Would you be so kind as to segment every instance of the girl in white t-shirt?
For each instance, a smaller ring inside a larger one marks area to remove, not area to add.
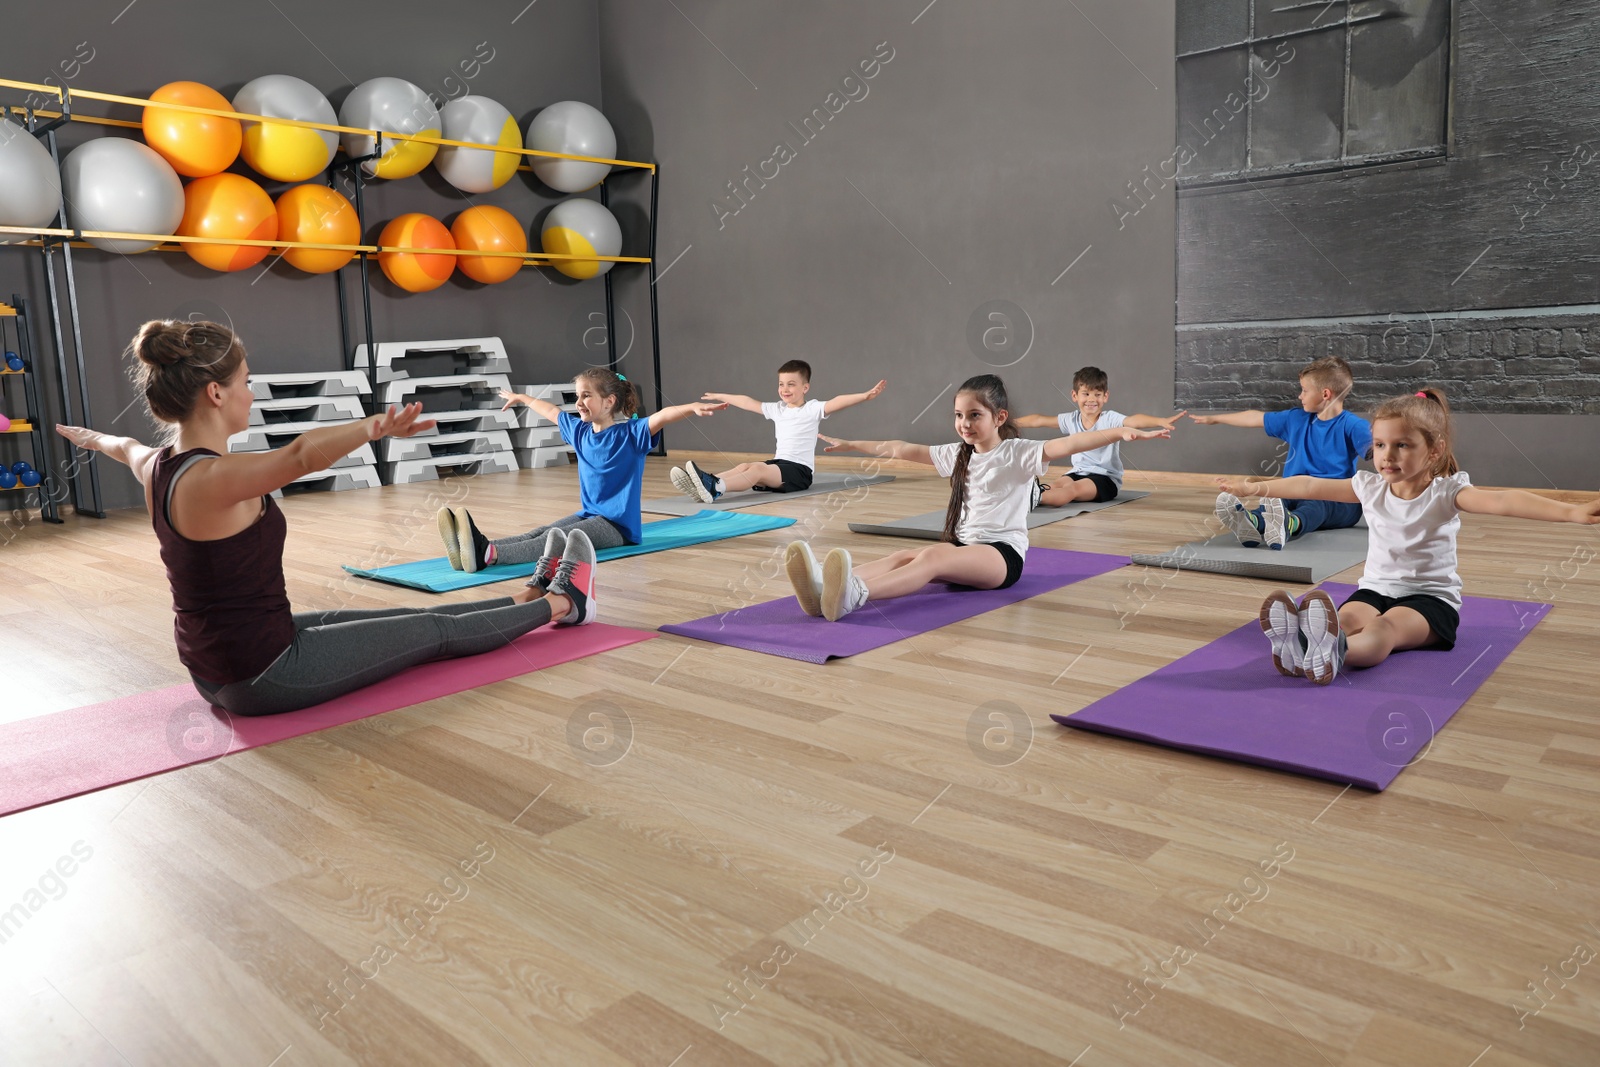
[[[1350,479],[1325,479],[1303,476],[1259,482],[1218,480],[1224,491],[1272,498],[1314,499],[1362,504],[1369,531],[1369,552],[1358,588],[1336,612],[1328,594],[1313,590],[1297,604],[1282,590],[1272,593],[1261,607],[1260,622],[1271,644],[1274,664],[1285,675],[1306,677],[1318,684],[1329,684],[1343,668],[1373,667],[1398,650],[1454,648],[1461,604],[1461,581],[1456,571],[1456,537],[1462,511],[1556,522],[1600,523],[1600,499],[1584,504],[1566,504],[1519,490],[1490,490],[1473,487],[1453,456],[1449,407],[1442,390],[1432,388],[1382,403],[1372,417],[1374,472],[1359,471]]]
[[[1170,429],[1144,431],[1131,428],[1097,430],[1044,441],[1023,440],[1009,417],[1009,403],[1003,382],[995,375],[980,375],[964,382],[955,397],[955,428],[962,441],[933,446],[897,441],[846,441],[820,435],[829,452],[855,450],[882,457],[930,464],[952,483],[943,542],[919,549],[899,551],[856,568],[847,549],[833,549],[820,569],[806,541],[791,542],[785,553],[786,568],[801,607],[808,614],[836,621],[867,602],[909,595],[935,580],[978,589],[1007,588],[1019,579],[1028,547],[1027,518],[1032,487],[1051,461],[1117,441],[1170,436]]]

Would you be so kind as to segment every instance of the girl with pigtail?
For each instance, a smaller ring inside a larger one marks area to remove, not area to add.
[[[546,400],[502,390],[503,410],[522,403],[559,427],[563,439],[574,448],[579,469],[580,511],[552,523],[521,534],[493,540],[483,534],[465,508],[441,508],[436,520],[452,568],[472,573],[491,565],[538,564],[530,585],[542,588],[555,572],[570,534],[581,531],[595,550],[639,543],[642,535],[641,493],[646,457],[657,445],[662,426],[692,416],[708,416],[727,407],[726,403],[695,402],[665,408],[647,417],[635,417],[640,408],[636,386],[611,369],[594,367],[583,371],[574,379],[577,413],[567,412]]]
[[[1563,503],[1520,490],[1492,490],[1473,487],[1455,459],[1449,406],[1443,391],[1433,387],[1383,402],[1372,416],[1373,472],[1359,471],[1350,479],[1326,479],[1304,476],[1259,481],[1218,479],[1220,488],[1235,495],[1361,503],[1369,530],[1369,552],[1357,590],[1336,610],[1328,594],[1316,589],[1297,603],[1282,589],[1269,595],[1259,612],[1278,672],[1327,685],[1345,668],[1374,667],[1395,652],[1416,649],[1450,650],[1455,645],[1463,587],[1457,571],[1456,538],[1462,512],[1557,522],[1600,523],[1600,497],[1583,504]]]
[[[1044,441],[1022,440],[1009,415],[1009,401],[1001,378],[986,373],[963,382],[955,397],[955,427],[961,441],[932,446],[899,441],[847,441],[819,435],[828,445],[826,452],[859,451],[880,457],[930,464],[952,484],[942,543],[898,552],[855,568],[848,549],[833,549],[820,568],[807,542],[795,541],[786,548],[785,566],[800,605],[807,614],[836,621],[870,601],[906,596],[935,580],[977,589],[1005,589],[1020,579],[1029,545],[1027,523],[1033,487],[1052,461],[1112,443],[1170,436],[1170,429],[1140,430],[1129,427],[1090,431]]]

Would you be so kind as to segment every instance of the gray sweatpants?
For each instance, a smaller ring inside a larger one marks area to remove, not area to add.
[[[234,714],[248,716],[275,714],[306,708],[378,682],[416,664],[489,652],[550,621],[552,609],[544,598],[520,604],[508,598],[417,608],[350,609],[295,613],[296,634],[290,646],[257,678],[216,687],[197,678],[192,680],[202,696]]]
[[[547,534],[551,528],[582,529],[597,550],[624,546],[627,542],[621,531],[611,521],[599,516],[584,517],[578,513],[526,533],[492,541],[496,549],[496,565],[526,564],[536,562],[542,556]]]

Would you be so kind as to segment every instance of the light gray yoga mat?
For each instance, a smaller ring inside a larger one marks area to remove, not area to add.
[[[941,539],[945,523],[946,511],[942,510],[922,514],[881,524],[849,523],[849,530],[858,533],[935,540]],[[1027,528],[1032,529],[1052,524],[1085,513],[1111,507],[1150,495],[1148,491],[1122,490],[1116,498],[1110,501],[1076,503],[1055,508],[1042,506],[1029,512]]]
[[[1224,533],[1205,541],[1192,542],[1164,554],[1133,554],[1131,563],[1260,578],[1293,583],[1319,584],[1338,572],[1365,561],[1368,547],[1367,528],[1318,530],[1291,541],[1282,550],[1243,547],[1232,533]]]
[[[692,515],[704,510],[729,511],[767,503],[774,503],[819,494],[847,490],[893,481],[895,476],[857,473],[817,472],[809,489],[784,493],[748,491],[727,493],[712,503],[705,504],[685,496],[643,501],[640,508],[643,512],[683,516]]]

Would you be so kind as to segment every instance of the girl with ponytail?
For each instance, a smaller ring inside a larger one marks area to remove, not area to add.
[[[820,435],[831,452],[854,450],[882,457],[929,464],[950,481],[951,493],[942,543],[898,552],[856,568],[847,549],[834,549],[819,568],[806,541],[791,542],[785,553],[786,568],[801,607],[808,614],[836,621],[869,601],[907,596],[935,580],[978,589],[1005,589],[1020,579],[1029,545],[1026,520],[1036,479],[1046,473],[1050,461],[1117,442],[1170,436],[1170,428],[1140,430],[1129,427],[1084,432],[1045,441],[1022,440],[1010,418],[1008,396],[1000,377],[984,374],[965,381],[956,393],[954,417],[959,442],[930,446],[899,441],[846,441]]]
[[[1489,490],[1473,487],[1455,460],[1449,403],[1441,389],[1432,387],[1383,402],[1372,416],[1374,472],[1358,471],[1351,479],[1324,479],[1305,476],[1259,481],[1218,479],[1218,485],[1236,495],[1361,503],[1369,530],[1369,551],[1358,589],[1336,611],[1330,596],[1319,590],[1306,595],[1298,604],[1282,589],[1271,594],[1261,606],[1260,617],[1278,672],[1326,685],[1343,669],[1373,667],[1396,651],[1454,648],[1463,586],[1457,572],[1456,538],[1462,512],[1557,522],[1600,523],[1600,497],[1585,504],[1567,504],[1520,490]]]
[[[536,564],[532,584],[544,586],[562,557],[567,537],[580,530],[598,550],[639,543],[642,536],[641,496],[646,457],[657,445],[662,426],[692,416],[708,416],[727,407],[726,403],[697,402],[664,408],[647,418],[639,417],[639,391],[626,377],[608,368],[590,367],[575,378],[576,415],[540,398],[503,390],[504,409],[520,403],[559,427],[562,438],[574,448],[579,474],[580,510],[555,522],[498,540],[485,536],[465,508],[441,508],[435,518],[452,568],[472,573],[492,565]]]

